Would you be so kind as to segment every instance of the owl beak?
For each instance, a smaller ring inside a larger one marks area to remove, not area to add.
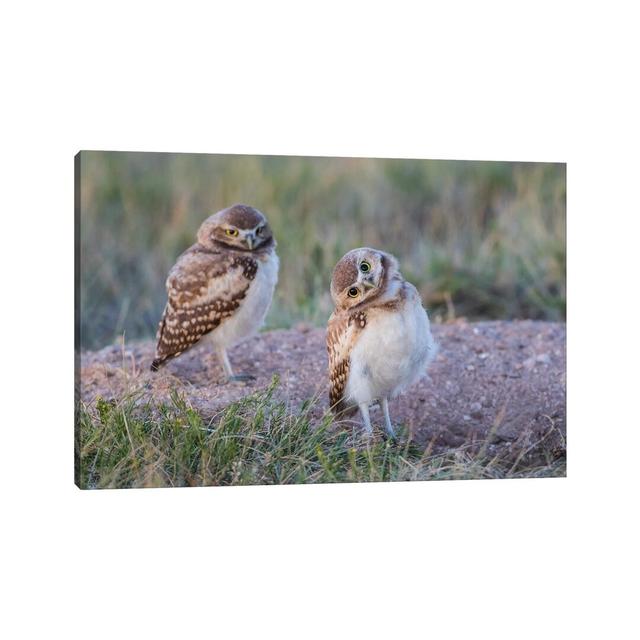
[[[245,236],[245,240],[248,246],[249,250],[252,250],[255,245],[255,238],[254,234],[250,233]]]
[[[363,278],[362,283],[366,290],[367,289],[371,289],[376,287],[376,285],[373,281],[372,277],[367,277],[369,278]]]

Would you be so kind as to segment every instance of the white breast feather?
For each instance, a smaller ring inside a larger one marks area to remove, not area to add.
[[[346,390],[346,395],[349,401],[357,403],[370,403],[377,399],[395,396],[414,383],[422,376],[436,352],[436,346],[432,337],[427,313],[422,306],[419,296],[417,292],[409,297],[401,308],[396,311],[378,311],[372,314],[351,353],[351,363]]]
[[[253,335],[259,330],[263,323],[271,302],[278,277],[279,259],[274,251],[265,260],[257,259],[258,267],[256,275],[252,281],[246,295],[233,315],[222,322],[220,326],[209,334],[210,338],[216,346],[229,347]]]

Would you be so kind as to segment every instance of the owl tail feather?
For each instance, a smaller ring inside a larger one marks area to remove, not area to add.
[[[165,364],[166,358],[155,358],[151,364],[150,369],[153,373],[154,372],[158,371],[160,367],[164,364]]]
[[[341,399],[336,402],[330,407],[332,412],[337,419],[347,418],[356,413],[357,411],[357,406],[348,404],[343,400],[345,399]]]

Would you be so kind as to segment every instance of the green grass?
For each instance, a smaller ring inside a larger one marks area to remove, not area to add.
[[[152,404],[143,394],[133,394],[113,403],[100,399],[90,406],[78,404],[76,437],[76,481],[81,488],[113,488],[391,481],[564,476],[566,467],[563,460],[550,461],[544,465],[533,467],[486,456],[482,448],[474,453],[461,448],[447,454],[435,455],[400,436],[398,443],[385,440],[366,441],[358,430],[336,425],[329,414],[315,419],[311,417],[312,400],[295,413],[276,394],[278,381],[275,377],[269,388],[232,404],[212,420],[206,421],[176,392],[172,394],[171,402],[165,405]]]
[[[461,316],[471,319],[565,319],[565,220],[566,168],[564,164],[280,157],[83,152],[81,156],[80,275],[80,335],[82,348],[98,348],[126,334],[127,339],[152,338],[166,298],[163,282],[176,257],[193,242],[199,224],[210,214],[235,202],[247,202],[267,214],[278,242],[281,270],[274,302],[267,318],[267,328],[287,327],[301,320],[324,326],[331,311],[329,284],[333,265],[350,248],[367,245],[390,251],[399,258],[403,274],[417,286],[435,322]]]

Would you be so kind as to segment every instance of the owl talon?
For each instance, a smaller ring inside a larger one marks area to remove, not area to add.
[[[228,376],[227,379],[228,382],[248,382],[255,381],[256,377],[250,374],[233,374],[235,375]]]

